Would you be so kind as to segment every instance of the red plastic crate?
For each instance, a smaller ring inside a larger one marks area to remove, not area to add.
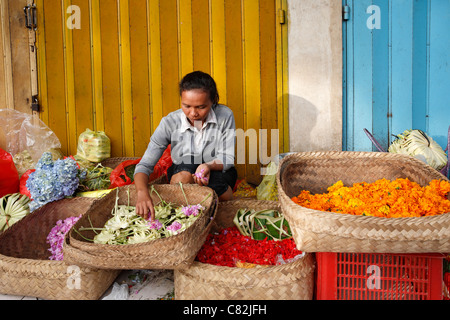
[[[316,295],[316,300],[443,300],[443,255],[437,254],[393,254],[363,253],[316,253],[317,266]]]

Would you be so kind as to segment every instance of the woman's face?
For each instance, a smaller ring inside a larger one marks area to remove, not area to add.
[[[192,125],[195,125],[196,121],[199,124],[203,124],[209,113],[213,104],[208,93],[200,89],[192,89],[194,90],[183,91],[181,94],[181,107],[184,113],[189,120]]]

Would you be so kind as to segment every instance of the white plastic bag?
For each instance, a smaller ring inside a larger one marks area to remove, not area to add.
[[[112,290],[110,294],[102,298],[102,300],[127,300],[129,296],[129,294],[128,285],[126,284],[119,285],[116,281],[113,285],[113,286]]]
[[[60,153],[61,144],[57,136],[40,119],[36,122],[31,114],[24,113],[11,109],[0,109],[0,132],[5,138],[5,150],[15,158],[15,164],[20,174],[28,169],[32,168],[39,160],[44,152],[49,151],[56,154]]]
[[[257,195],[257,200],[263,200],[278,201],[278,191],[277,186],[276,177],[278,166],[275,162],[270,162],[266,169],[266,174],[263,179],[261,183],[256,187]]]
[[[100,131],[94,131],[87,129],[82,133],[81,133],[78,140],[77,151],[77,156],[81,157],[89,161],[98,163],[110,157],[110,153],[111,149],[110,140],[104,132]]]

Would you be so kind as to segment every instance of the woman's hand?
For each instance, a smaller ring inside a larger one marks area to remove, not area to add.
[[[196,183],[201,186],[206,186],[209,184],[210,172],[211,170],[209,165],[205,163],[206,164],[203,164],[199,165],[195,173],[195,174],[192,175],[195,183]]]
[[[137,173],[134,178],[135,182],[137,196],[136,201],[136,214],[137,214],[148,220],[149,214],[152,222],[155,218],[155,213],[153,203],[149,193],[148,186],[149,176],[143,173]]]
[[[141,216],[148,221],[149,217],[149,213],[150,215],[150,221],[154,221],[155,217],[155,212],[153,203],[148,191],[146,190],[141,190],[143,191],[138,191],[137,195],[136,210],[136,214],[137,214]]]

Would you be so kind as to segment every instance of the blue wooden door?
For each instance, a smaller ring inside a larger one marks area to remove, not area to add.
[[[445,149],[447,142],[448,129],[450,125],[450,0],[343,0],[344,7],[348,20],[344,22],[344,131],[343,140],[344,150],[352,151],[377,151],[362,129],[367,128],[386,151],[395,134],[401,133],[407,129],[420,129],[426,132]]]

